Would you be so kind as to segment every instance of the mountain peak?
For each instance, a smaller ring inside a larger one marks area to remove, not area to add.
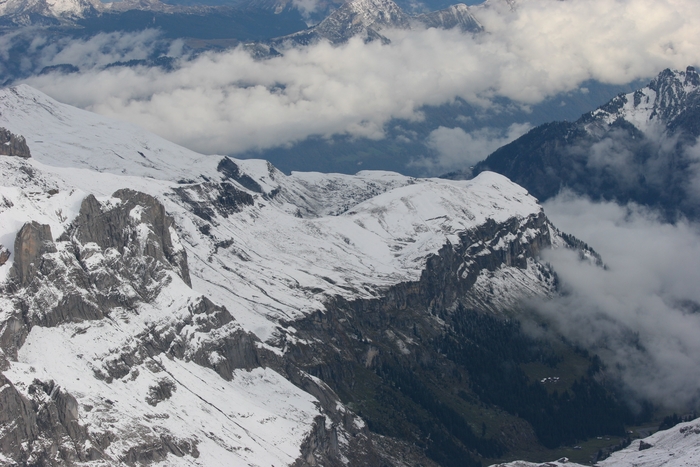
[[[601,121],[607,124],[611,124],[620,119],[625,119],[641,131],[645,131],[652,126],[660,126],[671,129],[679,128],[689,130],[691,134],[698,133],[696,129],[686,128],[688,123],[681,116],[685,114],[688,109],[695,107],[700,103],[700,77],[694,67],[690,66],[684,71],[666,69],[659,73],[647,86],[632,93],[618,96],[588,115],[584,116],[583,120]]]
[[[383,29],[393,28],[400,29],[408,29],[410,25],[410,18],[396,3],[390,0],[353,0],[344,4],[320,23],[315,29],[319,35],[335,43],[344,41],[353,36],[369,31],[377,33]]]
[[[472,14],[470,9],[466,4],[461,3],[452,5],[445,9],[428,13],[422,14],[416,17],[416,20],[429,28],[431,27],[447,29],[458,27],[464,31],[477,32],[483,31],[483,27]]]

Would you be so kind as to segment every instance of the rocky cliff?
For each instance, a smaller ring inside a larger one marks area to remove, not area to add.
[[[30,151],[24,138],[13,134],[4,128],[0,128],[0,156],[13,156],[25,158],[31,157]]]

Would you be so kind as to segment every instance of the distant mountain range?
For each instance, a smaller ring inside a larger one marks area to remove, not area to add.
[[[126,0],[104,4],[98,0],[63,0],[55,2],[44,0],[9,0],[0,5],[0,25],[19,27],[28,25],[78,27],[86,33],[119,30],[129,31],[152,27],[160,28],[170,36],[195,37],[205,39],[227,38],[258,41],[280,36],[269,43],[274,46],[291,45],[305,45],[323,38],[335,44],[341,43],[356,35],[362,35],[368,40],[387,40],[378,33],[384,29],[409,29],[413,27],[460,28],[465,31],[478,32],[483,29],[465,4],[453,5],[443,10],[415,15],[409,15],[391,0],[354,0],[341,4],[316,26],[307,29],[299,11],[290,3],[269,3],[252,1],[233,5],[174,5],[155,0]]]
[[[323,39],[335,44],[342,43],[358,35],[364,37],[366,41],[379,40],[388,43],[388,39],[379,33],[385,29],[409,29],[417,27],[433,27],[447,29],[458,27],[463,31],[476,32],[481,32],[483,28],[471,13],[468,6],[464,4],[453,5],[443,10],[411,16],[406,13],[392,0],[353,0],[343,4],[315,27],[287,36],[275,39],[272,43],[278,47],[304,45]]]

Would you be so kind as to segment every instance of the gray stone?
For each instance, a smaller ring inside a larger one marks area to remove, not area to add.
[[[24,224],[16,236],[14,248],[15,254],[14,262],[10,273],[12,278],[16,279],[20,286],[25,286],[32,280],[41,266],[42,256],[46,253],[51,253],[56,251],[51,232],[50,226],[40,224],[34,221]]]
[[[19,135],[15,135],[6,129],[4,128],[0,128],[0,156],[11,156],[20,157],[25,159],[31,157],[30,151],[24,137]]]
[[[0,266],[4,265],[10,257],[11,255],[10,251],[1,244],[0,245]]]

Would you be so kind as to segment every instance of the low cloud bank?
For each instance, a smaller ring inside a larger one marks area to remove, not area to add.
[[[363,43],[359,38],[337,48],[324,43],[285,52],[283,56],[256,61],[243,49],[206,53],[193,58],[184,56],[177,44],[168,53],[180,59],[173,70],[148,67],[103,67],[104,62],[114,60],[119,44],[134,57],[148,55],[136,45],[145,42],[124,36],[80,41],[41,55],[44,65],[75,63],[82,71],[68,74],[52,73],[29,78],[25,82],[64,102],[136,123],[169,139],[203,153],[237,153],[289,144],[312,136],[347,135],[379,139],[385,137],[384,126],[391,118],[421,120],[421,106],[446,104],[459,97],[473,105],[488,108],[495,98],[509,98],[524,107],[565,91],[576,90],[586,79],[618,84],[653,75],[665,67],[683,68],[697,62],[700,34],[695,18],[700,17],[700,3],[694,0],[571,0],[564,2],[548,0],[521,1],[513,12],[505,1],[475,10],[487,33],[473,36],[453,30],[385,31],[392,44]],[[455,158],[436,133],[437,165]]]
[[[700,407],[700,263],[700,225],[681,221],[674,225],[662,222],[654,212],[636,205],[622,206],[612,203],[596,203],[566,193],[544,204],[546,214],[559,228],[580,238],[600,253],[608,270],[580,261],[572,251],[548,251],[546,258],[559,274],[565,293],[563,297],[545,304],[539,304],[535,307],[552,321],[559,331],[574,342],[599,352],[611,375],[636,397],[647,398],[670,409],[681,410]]]

